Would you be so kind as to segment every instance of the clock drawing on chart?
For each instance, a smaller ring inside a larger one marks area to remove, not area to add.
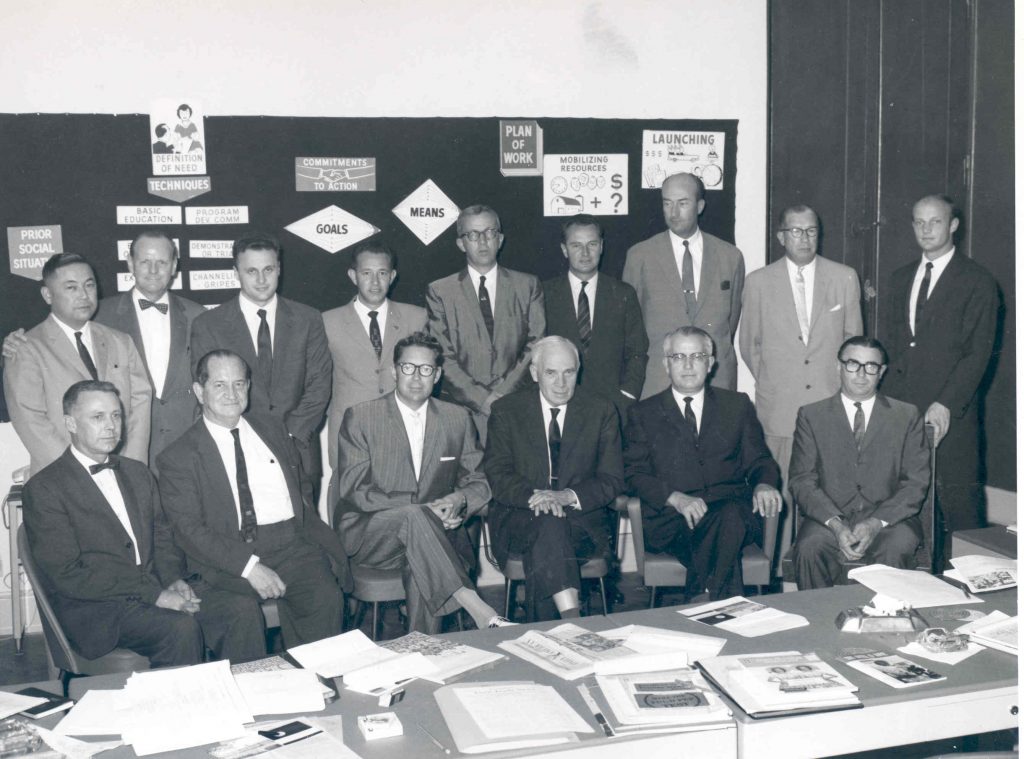
[[[563,194],[568,188],[568,184],[565,178],[561,176],[555,176],[550,183],[551,191],[557,195]]]
[[[698,166],[694,168],[693,173],[702,179],[705,187],[710,188],[719,186],[723,179],[723,173],[721,167],[716,164],[711,164],[703,166]]]

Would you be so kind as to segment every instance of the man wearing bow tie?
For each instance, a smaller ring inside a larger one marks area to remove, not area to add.
[[[90,660],[104,655],[118,647],[127,648],[149,658],[153,667],[187,665],[202,662],[203,644],[200,628],[193,616],[202,603],[182,578],[182,558],[165,523],[153,476],[142,463],[111,454],[119,442],[122,426],[121,404],[116,387],[108,382],[85,380],[74,383],[62,397],[64,421],[71,443],[61,456],[29,480],[24,493],[24,519],[31,552],[39,568],[55,612],[74,649]]]

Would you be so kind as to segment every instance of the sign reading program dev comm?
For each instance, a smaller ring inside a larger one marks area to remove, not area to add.
[[[63,252],[61,225],[56,225],[8,227],[7,231],[10,262],[10,271],[14,275],[37,281],[42,279],[42,270],[45,263],[52,255]]]
[[[564,216],[586,213],[594,215],[627,215],[629,207],[628,198],[628,154],[550,154],[544,156],[544,216]]]
[[[296,157],[295,162],[295,171],[296,191],[332,192],[339,191],[376,191],[376,158],[326,157]]]

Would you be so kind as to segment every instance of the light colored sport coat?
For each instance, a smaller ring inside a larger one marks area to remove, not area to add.
[[[832,396],[840,389],[836,365],[838,350],[847,338],[862,334],[862,323],[859,282],[855,270],[817,255],[815,267],[812,309],[808,343],[803,344],[785,257],[748,275],[743,293],[742,317],[739,329],[739,344],[741,355],[756,380],[755,406],[766,435],[792,438],[797,412],[801,406]]]
[[[744,280],[744,262],[741,252],[734,246],[702,230],[703,252],[696,313],[693,319],[688,318],[679,269],[676,264],[667,230],[633,246],[628,250],[622,279],[634,287],[639,299],[650,344],[648,360],[642,397],[646,398],[668,388],[669,380],[663,364],[662,344],[666,335],[681,326],[695,326],[707,331],[715,342],[716,366],[711,381],[712,386],[735,390],[737,381],[737,359],[733,345],[733,337],[739,322]]]
[[[68,447],[70,439],[65,426],[62,404],[63,395],[73,383],[91,378],[75,347],[56,323],[52,315],[26,333],[26,341],[14,358],[4,362],[4,387],[8,408],[15,430],[30,453],[31,474],[35,474],[59,457]],[[142,358],[127,334],[93,322],[90,328],[93,343],[92,356],[100,380],[112,382],[119,391],[124,414],[120,454],[147,464],[150,432],[151,387]]]

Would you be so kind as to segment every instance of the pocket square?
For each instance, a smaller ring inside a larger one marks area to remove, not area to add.
[[[830,312],[834,312],[838,311],[842,308],[842,304],[836,304],[836,305],[830,309]]]
[[[723,290],[729,290],[731,287],[731,281],[725,280],[726,281],[721,281],[720,285],[720,289]]]
[[[444,456],[440,457],[440,462],[454,461],[457,458],[453,456]]]

